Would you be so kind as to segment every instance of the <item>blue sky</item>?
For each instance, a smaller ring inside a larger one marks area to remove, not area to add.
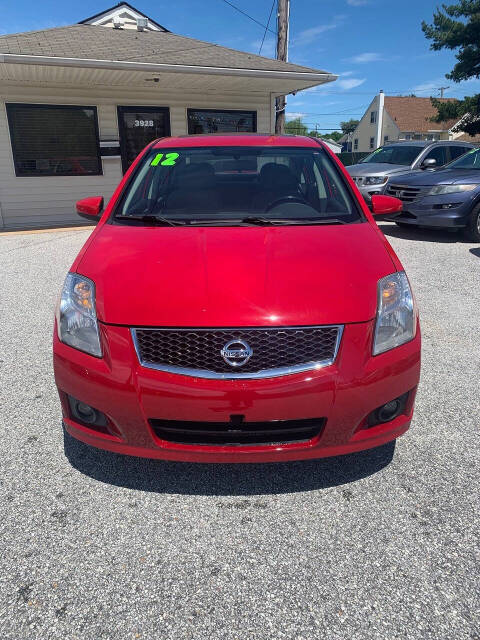
[[[480,80],[456,84],[443,77],[454,65],[454,52],[431,52],[420,26],[422,19],[430,21],[438,2],[434,0],[404,0],[400,3],[393,0],[291,0],[290,61],[339,74],[336,82],[288,97],[287,118],[301,114],[305,122],[313,128],[316,124],[324,133],[339,126],[340,121],[361,116],[372,98],[381,88],[389,95],[414,92],[419,96],[438,95],[437,87],[450,85],[444,96],[461,97],[480,91]],[[222,0],[177,0],[170,2],[147,0],[131,0],[131,4],[176,33],[247,51],[258,53],[264,29],[236,11]],[[10,33],[71,24],[114,5],[116,0],[83,0],[82,4],[55,1],[11,0],[0,5],[2,15],[1,32]],[[267,21],[273,0],[230,0],[264,25]],[[268,32],[261,54],[274,57],[274,35]],[[275,11],[270,26],[275,31]]]

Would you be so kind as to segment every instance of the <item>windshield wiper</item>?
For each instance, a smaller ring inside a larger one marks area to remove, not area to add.
[[[241,222],[247,224],[260,225],[258,226],[267,225],[273,225],[290,224],[290,221],[286,219],[275,219],[267,218],[259,216],[248,216],[241,219]]]
[[[149,224],[153,226],[182,226],[186,225],[186,222],[182,220],[174,220],[157,215],[149,214],[150,215],[136,216],[125,215],[121,216],[115,216],[116,219],[121,220],[133,220],[141,222],[145,224]]]
[[[241,220],[242,223],[246,223],[262,225],[262,224],[269,225],[291,225],[305,225],[303,226],[322,224],[347,224],[349,223],[338,218],[324,218],[312,219],[308,218],[300,219],[273,219],[251,216],[253,217],[248,217]]]

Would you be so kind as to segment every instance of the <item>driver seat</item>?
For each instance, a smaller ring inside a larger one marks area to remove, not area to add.
[[[259,178],[259,192],[254,196],[252,204],[253,209],[264,211],[269,204],[281,198],[288,196],[297,196],[304,197],[300,190],[300,186],[297,179],[288,167],[284,165],[271,162],[264,165],[260,171]]]

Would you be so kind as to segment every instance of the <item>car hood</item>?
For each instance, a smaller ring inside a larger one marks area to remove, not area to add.
[[[380,175],[391,175],[408,171],[410,167],[409,165],[396,165],[385,163],[360,163],[358,164],[346,166],[347,171],[353,176]]]
[[[480,171],[468,169],[455,169],[443,169],[432,171],[423,171],[416,173],[410,173],[398,176],[395,176],[395,183],[414,186],[433,186],[439,184],[469,184],[478,183],[480,187]]]
[[[98,230],[76,268],[77,272],[95,281],[97,312],[100,322],[132,326],[283,326],[331,324],[366,321],[373,318],[376,312],[378,279],[396,270],[382,237],[371,223],[345,225],[273,227],[137,227],[107,224]]]

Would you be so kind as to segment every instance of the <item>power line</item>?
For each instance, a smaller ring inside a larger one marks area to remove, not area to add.
[[[260,26],[264,28],[274,34],[276,33],[267,27],[269,26],[263,24],[248,14],[244,11],[227,0],[223,0],[223,2],[224,2],[233,8],[237,11],[245,16]]]
[[[276,0],[273,0],[270,12],[263,36],[261,44],[259,50],[259,54],[260,56],[262,50],[265,39],[270,22],[274,7]]]

